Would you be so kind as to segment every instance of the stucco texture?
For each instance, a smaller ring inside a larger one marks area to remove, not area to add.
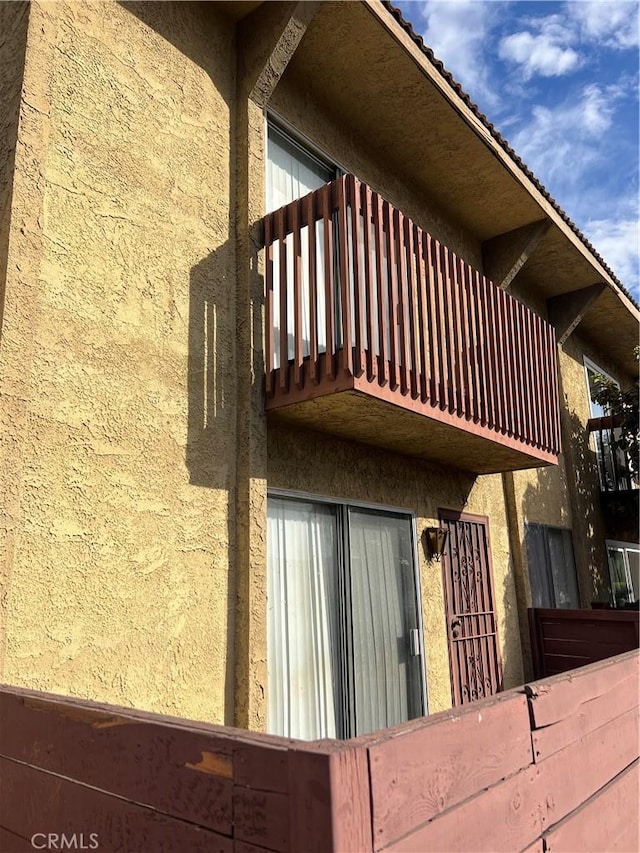
[[[233,33],[206,5],[85,3],[32,4],[12,209],[0,387],[6,464],[0,471],[4,526],[10,534],[5,553],[5,613],[2,679],[15,684],[221,722],[232,719],[233,654],[229,643],[233,524],[235,405],[234,370],[234,254],[230,231],[230,120],[233,91]]]
[[[521,542],[524,567],[528,566],[525,542],[525,523],[537,523],[571,529],[572,533],[577,575],[582,606],[589,607],[592,600],[609,601],[609,575],[605,543],[606,534],[600,500],[600,489],[594,450],[587,431],[590,409],[584,366],[584,355],[589,357],[617,378],[615,367],[601,354],[580,337],[579,330],[572,334],[558,352],[562,438],[563,451],[558,467],[516,472],[513,476],[519,538]],[[531,605],[531,594],[527,573],[523,572],[527,607]]]
[[[268,435],[268,483],[271,488],[406,509],[415,514],[419,543],[425,527],[438,525],[438,509],[452,509],[488,516],[491,546],[499,644],[502,658],[505,689],[523,682],[516,600],[509,555],[509,544],[500,476],[473,477],[464,473],[431,465],[423,461],[396,455],[376,448],[340,440],[317,432],[294,429],[286,425],[271,423]],[[426,558],[421,543],[419,549],[421,589],[429,711],[433,713],[451,707],[451,691],[442,572],[442,564]]]

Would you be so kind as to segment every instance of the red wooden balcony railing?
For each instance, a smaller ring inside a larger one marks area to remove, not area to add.
[[[523,452],[529,458],[511,467],[556,463],[560,445],[555,335],[552,327],[520,302],[488,280],[352,175],[347,175],[264,217],[264,244],[266,248],[266,370],[267,410],[275,410],[343,391],[366,394]]]

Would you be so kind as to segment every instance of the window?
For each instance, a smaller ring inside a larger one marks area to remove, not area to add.
[[[607,549],[613,602],[615,607],[621,607],[628,603],[637,602],[640,597],[640,585],[639,581],[640,563],[640,546],[636,544],[607,540]]]
[[[267,621],[268,707],[268,730],[275,734],[306,739],[358,736],[411,719],[424,714],[421,641],[415,562],[414,520],[407,514],[316,500],[270,495],[268,502],[268,617]]]
[[[587,389],[589,395],[590,407],[590,418],[597,418],[606,416],[608,413],[601,405],[595,402],[594,398],[595,385],[594,380],[597,375],[602,375],[614,382],[619,387],[618,383],[605,371],[585,356],[584,361]]]
[[[337,167],[313,152],[284,131],[269,122],[267,136],[266,211],[271,212],[299,199],[337,177]],[[322,223],[318,223],[316,230],[316,279],[317,289],[316,322],[319,352],[326,352],[326,320],[324,278],[324,231]],[[302,333],[303,356],[307,357],[310,353],[310,274],[308,262],[309,228],[305,225],[300,232],[301,253]],[[295,334],[293,273],[294,265],[294,241],[291,233],[286,239],[287,299],[287,338],[288,358],[293,359]],[[275,340],[280,336],[280,254],[275,251],[273,261],[273,325]],[[274,367],[280,367],[280,349],[276,346]]]
[[[596,459],[601,489],[605,491],[612,491],[631,488],[630,479],[627,474],[628,466],[624,451],[613,447],[611,442],[620,437],[620,429],[605,428],[591,433],[590,441],[592,449],[596,455]],[[590,418],[599,418],[604,417],[609,413],[601,405],[595,402],[593,398],[595,387],[594,379],[597,374],[603,375],[619,386],[613,378],[585,356],[584,361],[587,384],[590,400]]]
[[[525,524],[525,537],[532,594],[532,607],[543,608],[579,608],[580,604],[572,542],[571,530],[538,524]]]

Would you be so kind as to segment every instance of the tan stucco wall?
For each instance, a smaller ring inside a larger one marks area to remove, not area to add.
[[[3,107],[0,111],[0,334],[1,336],[11,206],[14,164],[20,106],[20,99],[23,76],[29,8],[27,2],[0,3],[0,103]]]
[[[532,604],[525,536],[525,523],[537,523],[571,529],[579,588],[582,607],[589,607],[592,600],[609,600],[609,576],[605,544],[606,534],[600,499],[600,489],[594,453],[587,432],[590,409],[584,366],[584,356],[589,357],[615,378],[622,379],[621,375],[603,353],[599,352],[581,337],[578,328],[558,350],[558,357],[563,451],[557,467],[515,472],[512,476],[513,513],[511,518],[513,535],[516,539],[514,551],[520,550],[522,559],[514,559],[521,610],[521,621],[523,625],[526,608]],[[508,485],[511,475],[505,475]],[[523,636],[523,645],[529,644]]]
[[[519,631],[500,476],[474,478],[470,475],[400,456],[375,448],[339,440],[316,432],[299,430],[279,424],[269,424],[268,484],[272,488],[406,509],[415,514],[419,543],[425,527],[438,525],[438,510],[445,508],[488,516],[500,650],[503,663],[505,688],[522,683]],[[419,545],[420,572],[426,659],[426,675],[429,709],[431,713],[452,707],[442,572],[442,564],[426,559],[423,547]]]
[[[0,470],[4,527],[17,533],[5,550],[5,643],[1,679],[12,683],[221,722],[232,720],[233,658],[229,642],[234,540],[232,501],[235,451],[234,302],[234,249],[230,234],[230,116],[234,87],[233,31],[205,4],[144,4],[86,3],[33,4],[31,13],[12,216],[0,394],[6,464]]]

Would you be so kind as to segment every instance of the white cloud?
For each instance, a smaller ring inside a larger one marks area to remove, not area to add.
[[[499,46],[499,57],[520,65],[525,79],[530,79],[533,75],[538,74],[544,77],[561,76],[575,70],[580,64],[580,56],[572,47],[564,47],[547,34],[540,34],[534,35],[526,31],[510,35],[502,39]]]
[[[623,49],[637,47],[640,42],[640,7],[637,0],[581,0],[581,2],[570,2],[566,4],[567,14],[577,24],[584,39],[593,41],[608,47]]]
[[[611,126],[618,99],[622,95],[596,84],[591,84],[583,88],[579,96],[553,107],[533,106],[531,121],[519,130],[512,140],[514,148],[545,184],[567,187],[575,186],[596,162],[603,159],[607,151],[608,141],[604,136]]]
[[[420,13],[426,25],[422,34],[425,42],[443,62],[474,100],[481,100],[488,106],[497,107],[499,99],[489,77],[491,55],[487,47],[490,41],[490,30],[503,9],[500,3],[493,4],[476,0],[451,0],[445,3],[438,0],[427,0],[420,4]]]
[[[638,297],[640,284],[639,262],[640,252],[640,225],[636,214],[636,217],[622,218],[598,219],[587,221],[584,226],[584,232],[588,238],[625,285]]]

